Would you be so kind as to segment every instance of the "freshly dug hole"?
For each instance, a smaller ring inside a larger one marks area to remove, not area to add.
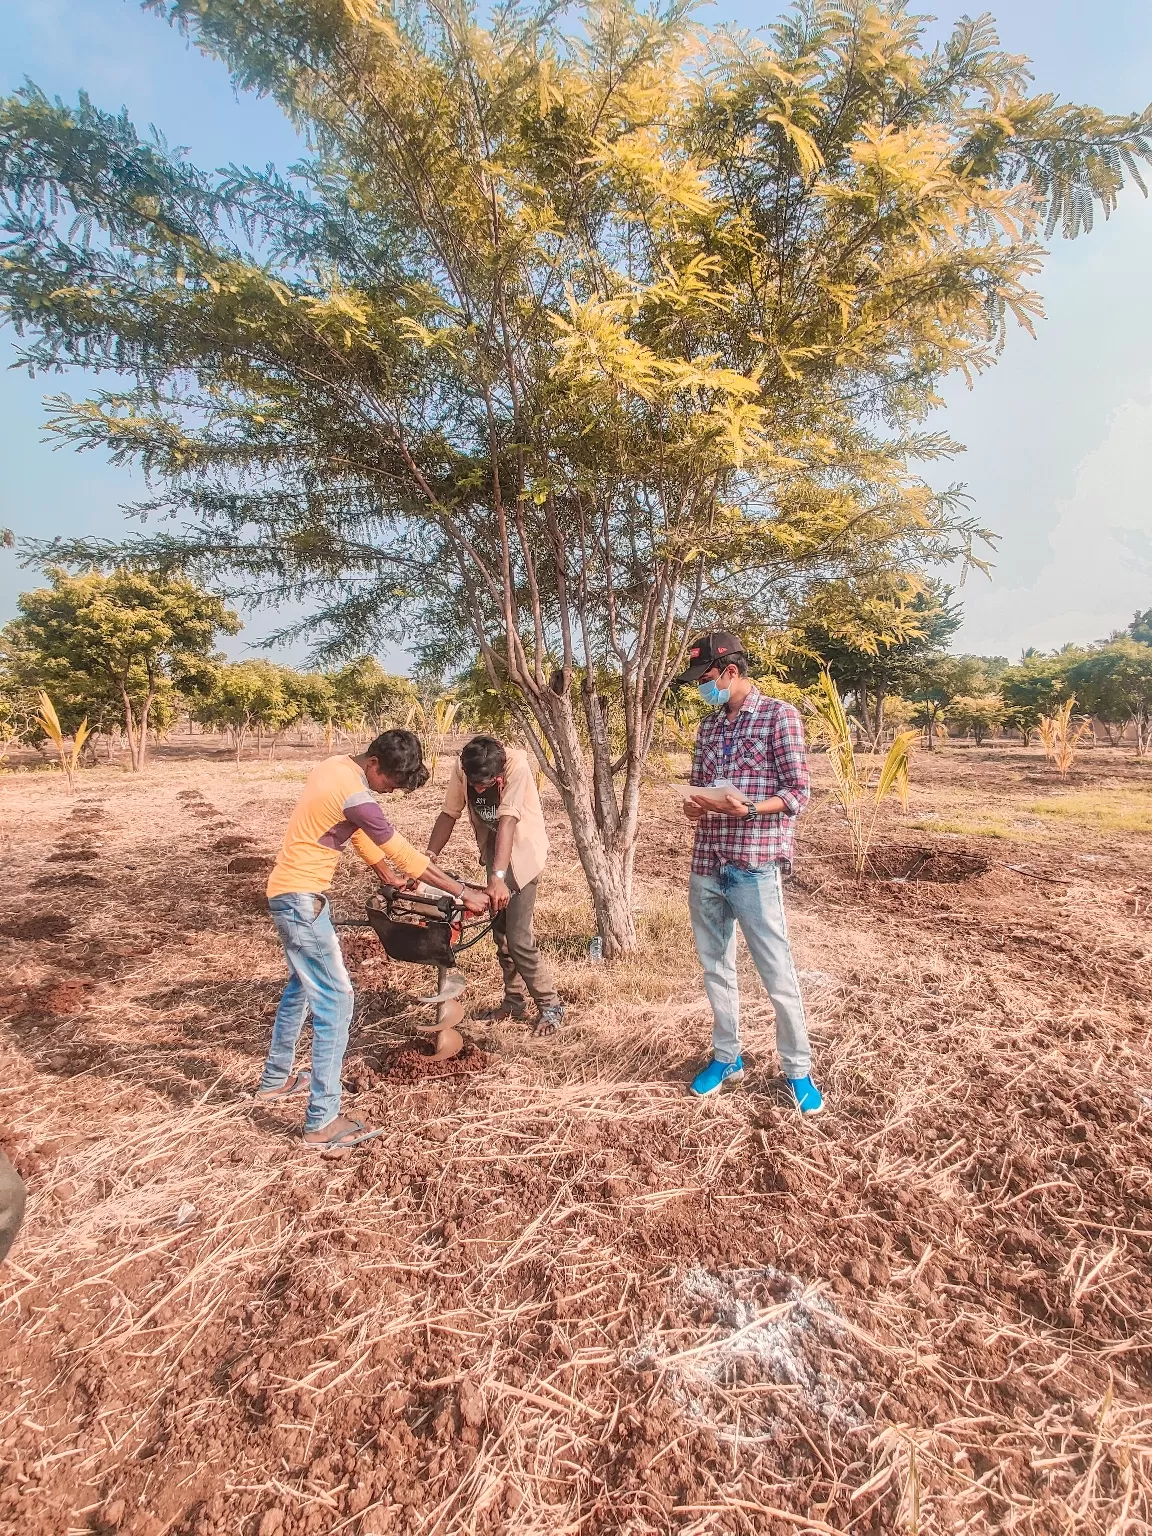
[[[961,883],[984,875],[990,867],[989,861],[979,855],[960,851],[921,847],[917,848],[894,848],[878,850],[870,854],[867,877],[899,882]]]

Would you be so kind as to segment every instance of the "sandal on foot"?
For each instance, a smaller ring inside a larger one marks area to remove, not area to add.
[[[533,1030],[533,1035],[538,1038],[548,1038],[557,1032],[563,1024],[565,1015],[564,1005],[559,1004],[542,1009]]]
[[[254,1095],[256,1102],[275,1102],[295,1097],[310,1092],[310,1073],[307,1068],[291,1073],[285,1083],[276,1088],[270,1089],[259,1088]]]
[[[318,1142],[304,1142],[305,1147],[326,1156],[339,1157],[359,1146],[381,1136],[386,1128],[382,1127],[369,1131],[362,1121],[353,1121],[345,1130],[324,1141]]]

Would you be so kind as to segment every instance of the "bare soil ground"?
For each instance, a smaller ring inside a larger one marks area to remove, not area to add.
[[[514,1028],[472,1028],[474,1049],[437,1076],[409,1048],[429,974],[389,963],[371,935],[351,930],[345,943],[359,998],[346,1074],[351,1111],[388,1131],[358,1157],[329,1166],[300,1146],[298,1106],[257,1107],[251,1099],[283,975],[261,878],[308,763],[242,763],[170,753],[142,779],[105,767],[83,774],[75,800],[45,771],[0,780],[0,1127],[29,1184],[29,1216],[0,1282],[0,1530],[20,1536],[119,1531],[138,1536],[662,1532],[1138,1532],[1152,1527],[1152,1067],[1149,1058],[1152,767],[1107,749],[1087,754],[1064,786],[1035,752],[1002,748],[920,754],[909,816],[885,812],[875,879],[846,876],[842,827],[819,792],[805,821],[789,905],[828,1113],[804,1123],[784,1101],[764,994],[747,980],[745,1089],[694,1104],[683,1083],[707,1053],[708,1023],[684,907],[688,837],[672,790],[653,784],[637,871],[643,954],[610,967],[586,962],[591,917],[558,806],[538,923],[571,1004],[569,1028],[545,1044]],[[487,944],[467,956],[472,1008],[495,1000],[498,972]],[[338,915],[357,916],[370,879],[348,857],[334,897]],[[401,828],[424,837],[438,804],[434,788],[393,806]]]

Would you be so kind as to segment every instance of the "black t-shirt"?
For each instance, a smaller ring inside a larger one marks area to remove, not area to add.
[[[482,824],[493,831],[497,826],[501,796],[501,785],[494,784],[478,795],[469,785],[467,793],[469,808]]]

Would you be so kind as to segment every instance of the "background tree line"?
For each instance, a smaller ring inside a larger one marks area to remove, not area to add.
[[[307,730],[331,752],[344,739],[361,743],[384,728],[401,725],[418,731],[432,764],[451,732],[481,731],[524,742],[512,683],[498,671],[495,683],[482,656],[440,678],[390,675],[369,655],[328,670],[303,670],[264,658],[230,661],[216,648],[220,636],[239,633],[241,621],[221,598],[183,577],[127,569],[76,576],[49,566],[47,584],[20,595],[19,616],[0,632],[0,744],[38,741],[39,691],[49,694],[66,736],[87,722],[86,762],[126,746],[133,770],[144,769],[154,736],[166,737],[180,721],[229,736],[239,762],[246,749],[271,757],[286,731]],[[860,746],[873,747],[908,725],[920,728],[928,749],[942,736],[972,737],[977,744],[1006,730],[1030,740],[1042,720],[1070,699],[1078,715],[1094,720],[1112,745],[1131,733],[1140,756],[1152,749],[1152,609],[1136,615],[1128,628],[1093,646],[1026,652],[1015,665],[1000,657],[953,654],[944,648],[962,621],[949,587],[908,574],[859,583],[839,582],[820,589],[785,631],[753,626],[746,633],[760,687],[807,710],[821,673],[827,670],[850,708]],[[657,717],[652,744],[663,752],[689,750],[703,709],[692,689],[670,693]],[[605,668],[595,680],[603,737],[618,750],[625,750],[627,735],[620,679]]]
[[[18,617],[0,631],[0,738],[8,744],[37,741],[41,734],[37,721],[39,691],[47,692],[68,736],[88,721],[87,761],[126,746],[133,771],[145,768],[152,740],[183,721],[229,735],[238,761],[248,747],[271,754],[286,731],[302,725],[317,728],[330,751],[341,737],[360,741],[391,725],[404,724],[417,729],[435,755],[435,707],[413,679],[388,674],[373,657],[362,657],[331,670],[304,671],[263,658],[230,661],[216,648],[219,636],[239,633],[240,619],[219,597],[178,576],[123,570],[72,577],[58,568],[48,568],[49,585],[20,595]]]

